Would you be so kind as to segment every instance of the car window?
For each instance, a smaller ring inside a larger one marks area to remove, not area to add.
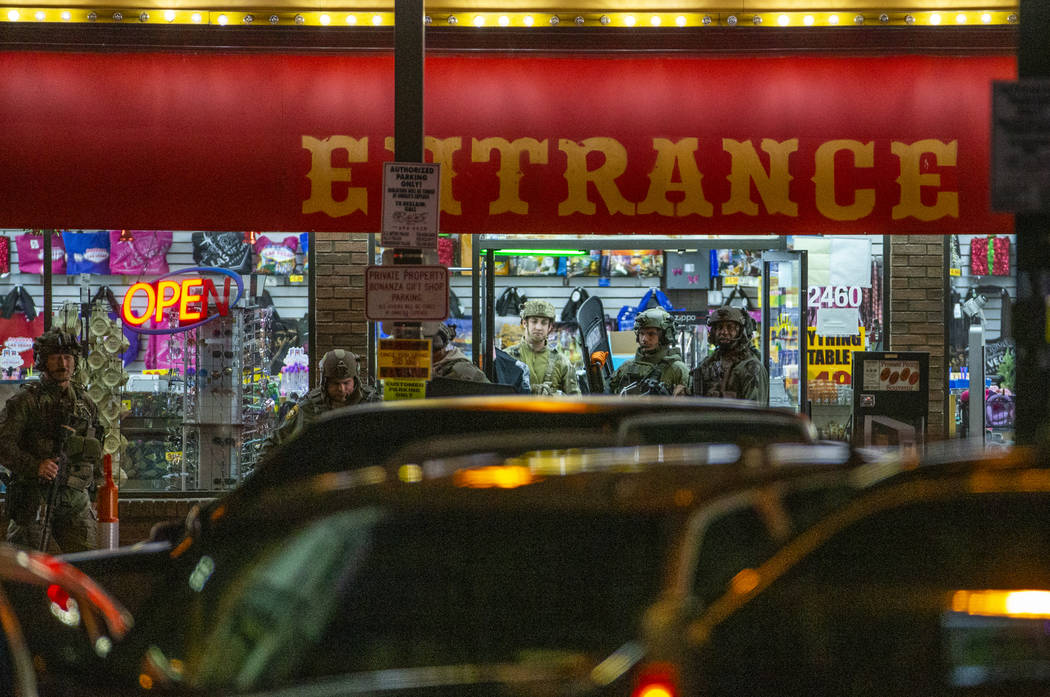
[[[972,494],[951,500],[913,503],[872,515],[840,531],[713,629],[700,654],[708,695],[875,695],[1034,694],[1044,694],[1050,681],[1050,644],[1044,620],[1012,616],[976,617],[954,600],[961,593],[989,590],[1050,589],[1050,532],[1047,494]]]
[[[427,666],[545,660],[580,662],[606,656],[637,635],[639,619],[661,589],[668,533],[658,514],[516,510],[503,512],[487,510],[409,512],[373,507],[332,515],[274,543],[238,571],[238,579],[215,605],[214,628],[191,652],[188,680],[197,686],[248,689],[327,675]]]

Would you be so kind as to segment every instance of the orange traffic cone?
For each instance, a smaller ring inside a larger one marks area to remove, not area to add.
[[[118,493],[118,488],[114,482],[112,470],[112,458],[111,454],[105,454],[103,458],[104,482],[98,491],[96,502],[99,524],[99,547],[103,549],[113,549],[119,546]]]

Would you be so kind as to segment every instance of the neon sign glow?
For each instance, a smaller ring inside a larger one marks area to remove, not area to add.
[[[172,272],[159,277],[151,282],[137,282],[130,287],[124,296],[120,314],[125,325],[131,330],[145,334],[171,334],[190,330],[228,314],[231,307],[236,306],[245,291],[241,275],[227,269],[212,267],[193,267]],[[143,326],[151,319],[161,322],[167,310],[176,311],[180,324],[175,327],[148,329]],[[206,278],[202,274],[219,274],[225,276],[221,296],[213,280]],[[145,296],[146,310],[137,314],[131,303],[136,296]],[[231,299],[232,284],[236,284],[236,297]],[[191,275],[191,277],[175,280],[168,280],[174,277]],[[214,314],[208,311],[212,304],[215,310]]]

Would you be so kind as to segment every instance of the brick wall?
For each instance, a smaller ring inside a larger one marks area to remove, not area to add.
[[[152,527],[158,523],[184,521],[191,508],[198,504],[203,505],[213,499],[211,497],[189,498],[128,498],[119,498],[118,508],[119,528],[119,541],[121,545],[129,545],[148,539]],[[0,530],[6,533],[8,523],[2,495],[0,495]]]
[[[318,232],[313,236],[315,269],[311,269],[315,279],[315,345],[311,347],[311,357],[318,358],[328,351],[337,348],[348,349],[360,355],[367,354],[368,329],[364,311],[364,271],[369,262],[367,258],[368,235],[364,233],[330,233]]]
[[[929,440],[945,439],[946,363],[944,291],[946,268],[946,237],[933,235],[895,235],[890,237],[890,342],[889,351],[920,351],[930,353],[929,366],[930,403],[927,422]]]

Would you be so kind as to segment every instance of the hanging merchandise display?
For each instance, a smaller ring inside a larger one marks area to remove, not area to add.
[[[127,440],[120,431],[122,387],[128,381],[128,374],[124,369],[120,355],[127,350],[128,344],[120,323],[109,317],[110,308],[104,299],[99,299],[90,304],[90,315],[86,324],[87,342],[89,349],[85,382],[89,394],[98,408],[100,422],[104,430],[103,453],[110,455],[119,473],[125,463]],[[67,302],[59,312],[58,321],[67,331],[82,324],[77,315],[77,305]]]
[[[252,269],[251,256],[251,246],[245,241],[243,233],[231,231],[227,232],[192,232],[192,238],[193,260],[201,266],[223,268],[243,274],[250,274]]]
[[[576,286],[572,291],[561,312],[561,322],[568,323],[577,324],[577,314],[584,301],[588,299],[589,295],[588,291],[580,286]]]
[[[173,243],[173,235],[171,231],[140,230],[109,230],[110,252],[110,273],[134,275],[149,274],[165,274],[170,271],[166,256]]]
[[[33,231],[16,236],[16,249],[18,256],[19,273],[34,274],[42,274],[43,270],[44,241],[43,234],[37,231]],[[66,274],[66,257],[64,243],[61,236],[51,232],[51,269],[53,274]]]
[[[521,307],[528,298],[519,292],[518,288],[512,286],[506,288],[500,295],[495,304],[496,314],[502,316],[516,316],[519,312]]]
[[[10,262],[10,238],[6,236],[0,235],[0,277],[7,277],[11,271]]]
[[[289,236],[278,242],[274,242],[266,236],[259,236],[255,241],[253,246],[256,256],[255,272],[260,274],[273,275],[289,275],[295,271],[296,263],[296,252],[299,245],[298,236]]]
[[[67,273],[71,275],[80,274],[110,274],[110,245],[108,231],[87,232],[67,231],[61,232],[67,256]]]
[[[1009,237],[993,235],[989,237],[975,237],[970,240],[970,270],[972,275],[988,275],[1007,276],[1011,275],[1010,266],[1010,249],[1011,243]]]

